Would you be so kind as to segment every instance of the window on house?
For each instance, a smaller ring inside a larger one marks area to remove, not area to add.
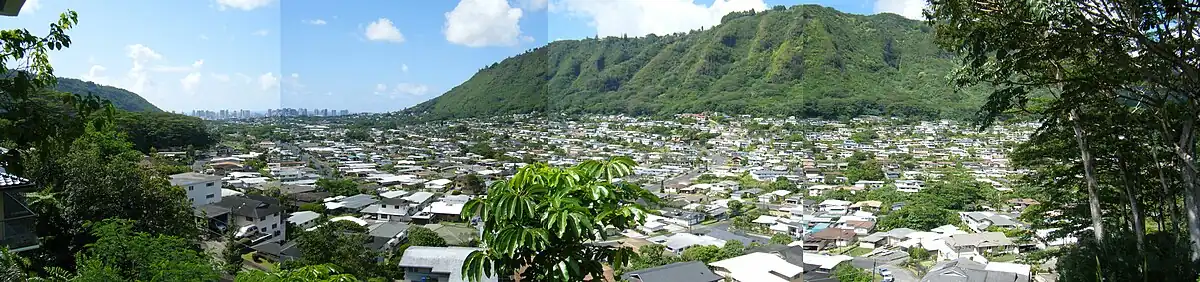
[[[210,199],[215,198],[215,194],[209,194],[205,197],[208,199]]]
[[[280,236],[281,234],[281,232],[279,231],[274,231],[273,236]]]
[[[262,217],[260,217],[259,221],[265,221],[266,219],[266,217],[264,216]]]
[[[193,191],[194,190],[194,186],[188,186],[188,190],[191,191]]]
[[[215,185],[215,183],[211,182],[209,183],[207,183],[206,186],[210,187]]]
[[[249,216],[247,216],[245,217],[247,221],[254,221],[254,218]]]
[[[272,224],[272,228],[271,226],[272,229],[276,229],[278,228],[278,224]]]

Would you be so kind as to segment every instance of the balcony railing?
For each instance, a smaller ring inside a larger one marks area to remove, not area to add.
[[[9,249],[15,251],[21,251],[31,249],[38,247],[39,243],[38,237],[35,230],[36,226],[36,216],[28,216],[20,218],[6,219],[0,222],[0,243]]]

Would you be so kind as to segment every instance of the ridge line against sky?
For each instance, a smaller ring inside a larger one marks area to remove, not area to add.
[[[80,13],[78,27],[68,32],[74,44],[68,49],[50,54],[57,75],[124,88],[138,94],[164,110],[177,111],[233,109],[304,108],[348,109],[355,112],[382,112],[399,110],[433,98],[465,81],[483,67],[556,40],[606,36],[665,34],[713,26],[728,12],[765,9],[777,5],[817,4],[856,14],[895,13],[918,20],[926,0],[498,0],[394,1],[376,0],[352,1],[353,5],[335,6],[324,0],[131,0],[109,1],[67,0],[28,0],[18,17],[0,18],[4,28],[24,28],[43,35],[59,13],[71,9]]]

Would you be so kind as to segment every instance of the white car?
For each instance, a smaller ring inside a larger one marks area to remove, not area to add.
[[[891,271],[885,268],[880,268],[879,273],[882,277],[882,282],[891,282],[895,280],[895,279],[892,275]]]

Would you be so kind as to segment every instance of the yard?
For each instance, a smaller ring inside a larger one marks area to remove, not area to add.
[[[1005,254],[1003,255],[989,258],[990,261],[995,262],[1009,262],[1014,261],[1018,258],[1018,254]]]
[[[859,257],[867,254],[874,250],[874,249],[869,248],[857,247],[848,252],[846,255],[852,256],[855,257]]]
[[[257,260],[252,256],[256,253],[251,252],[242,255],[243,260],[252,264],[256,264],[266,268],[266,270],[271,271],[279,271],[279,266],[272,262],[265,260],[259,259],[261,260]]]

